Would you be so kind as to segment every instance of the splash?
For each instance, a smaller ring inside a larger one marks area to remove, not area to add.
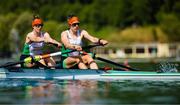
[[[157,72],[178,72],[177,68],[175,68],[179,65],[167,62],[162,62],[158,64],[158,68]]]

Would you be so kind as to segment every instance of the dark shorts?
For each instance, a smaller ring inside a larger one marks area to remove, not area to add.
[[[20,57],[20,61],[22,61],[26,58],[31,56],[29,55],[23,55],[23,53]],[[21,64],[21,67],[25,67],[25,65],[23,64]]]
[[[20,58],[20,60],[24,60],[26,58],[31,56],[29,55],[21,55]]]

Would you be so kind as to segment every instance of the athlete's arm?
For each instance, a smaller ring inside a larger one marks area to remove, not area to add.
[[[45,37],[45,42],[48,42],[53,44],[57,44],[59,48],[61,46],[62,46],[60,42],[59,44],[59,42],[55,40],[50,37],[49,33],[46,32],[44,35]]]
[[[82,30],[82,33],[84,37],[85,38],[94,43],[96,43],[104,45],[108,44],[108,42],[106,40],[100,39],[96,37],[94,37],[87,32],[88,31]]]
[[[82,47],[77,45],[70,44],[67,36],[67,32],[65,31],[61,33],[61,42],[63,43],[65,47],[71,49],[75,49],[79,51],[82,50]]]

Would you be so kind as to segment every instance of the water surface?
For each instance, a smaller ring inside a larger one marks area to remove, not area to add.
[[[180,104],[180,99],[179,101],[180,93],[179,95],[180,89],[180,81],[174,81],[170,80],[162,81],[149,81],[137,80],[139,81],[133,80],[118,80],[106,81],[84,80],[38,80],[30,79],[32,80],[22,79],[4,79],[0,81],[0,103],[3,104],[58,104],[81,105],[98,105],[121,104]]]

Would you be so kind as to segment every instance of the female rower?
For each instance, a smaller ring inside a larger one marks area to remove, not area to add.
[[[24,60],[26,58],[30,56],[41,55],[43,54],[42,48],[43,48],[45,43],[50,43],[58,45],[59,48],[61,46],[61,42],[60,44],[59,42],[55,40],[50,37],[49,33],[45,32],[42,31],[43,26],[43,22],[42,19],[37,16],[34,16],[34,18],[32,22],[32,31],[28,33],[26,37],[24,46],[22,54],[20,58],[20,60]],[[53,58],[45,58],[47,59],[43,59],[39,61],[40,63],[41,64],[45,66],[54,66],[55,64],[55,62]],[[23,66],[30,67],[34,66],[35,64],[30,63],[28,64],[23,65]]]
[[[81,54],[78,52],[82,50],[82,40],[83,38],[88,40],[94,43],[105,45],[109,43],[105,40],[104,40],[94,37],[87,32],[86,30],[82,30],[79,28],[79,24],[80,24],[79,20],[77,16],[72,15],[68,17],[68,21],[69,29],[62,32],[61,35],[61,42],[64,44],[65,48],[69,49],[78,50],[75,52],[69,53],[68,57],[63,61],[63,68],[70,68],[77,64],[79,69],[89,69],[87,68],[94,69],[98,69],[98,67],[96,63],[92,57],[88,54]]]

